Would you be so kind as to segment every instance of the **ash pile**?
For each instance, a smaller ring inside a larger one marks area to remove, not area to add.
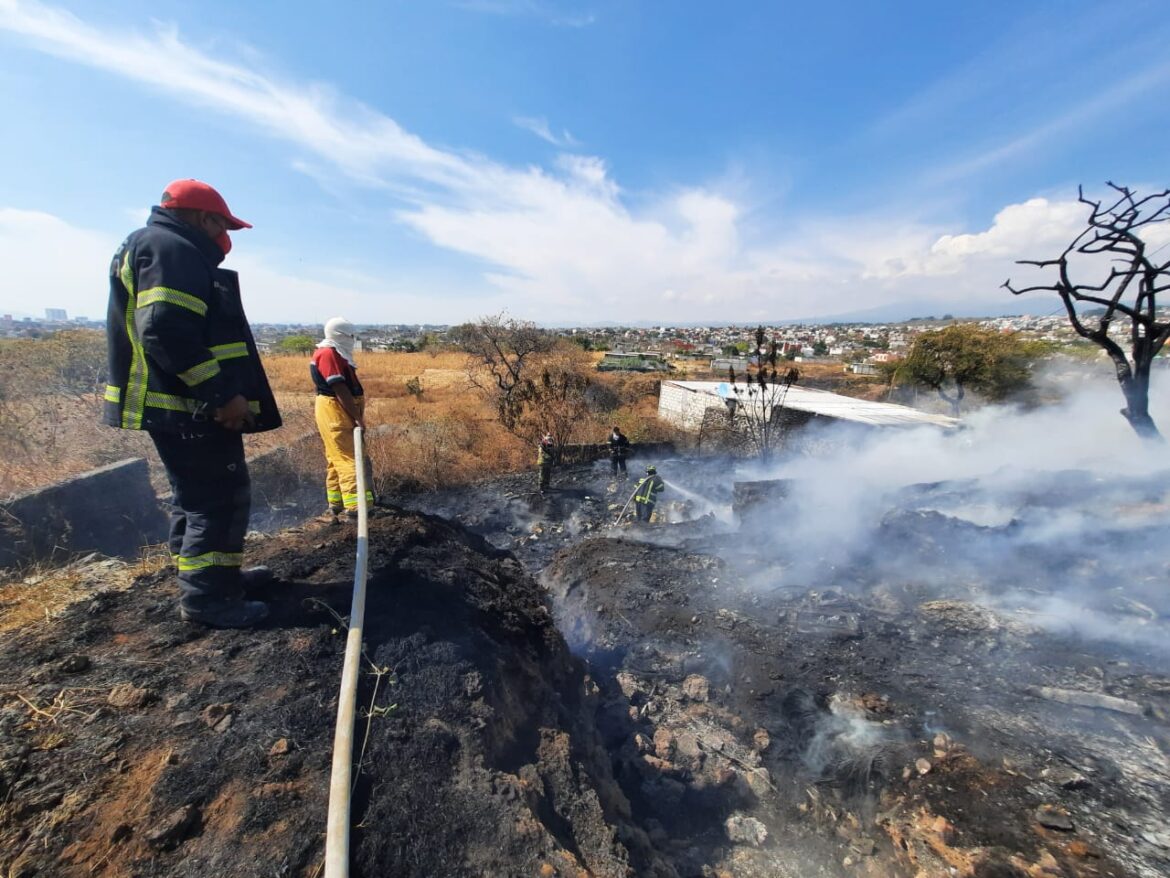
[[[632,817],[676,875],[1158,876],[1170,873],[1170,838],[1163,827],[1170,802],[1170,653],[1166,650],[1170,474],[1143,465],[1141,476],[1059,467],[968,466],[953,444],[941,449],[946,466],[934,466],[929,451],[911,466],[880,466],[864,448],[852,460],[796,458],[765,469],[712,458],[659,462],[671,504],[654,526],[611,525],[631,483],[613,483],[603,466],[559,471],[550,496],[536,497],[530,477],[518,476],[429,500],[540,574],[561,632],[598,687],[597,725]],[[914,474],[966,470],[974,475],[924,482]]]
[[[543,573],[562,631],[601,686],[603,705],[598,722],[635,815],[679,875],[1154,876],[1170,874],[1170,705],[1169,594],[1170,473],[1107,477],[1085,470],[1025,472],[1001,468],[995,476],[845,492],[813,472],[740,482],[731,491],[737,521],[715,533],[693,533],[680,526],[579,542],[556,555]],[[701,481],[695,464],[686,478]]]

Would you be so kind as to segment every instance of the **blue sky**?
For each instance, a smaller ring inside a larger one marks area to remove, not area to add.
[[[174,177],[198,177],[214,184],[254,229],[238,233],[227,266],[239,269],[251,320],[320,322],[338,312],[357,322],[455,322],[501,311],[547,324],[782,320],[899,307],[923,313],[1052,312],[1055,300],[1016,300],[998,287],[1007,276],[1030,279],[1012,260],[1056,255],[1078,230],[1077,184],[1099,193],[1107,179],[1145,189],[1168,185],[1170,22],[1162,2],[823,3],[561,2],[546,0],[394,0],[361,3],[120,0],[45,3],[0,0],[0,168],[0,257],[7,268],[0,310],[24,316],[53,306],[91,317],[104,313],[108,257]]]

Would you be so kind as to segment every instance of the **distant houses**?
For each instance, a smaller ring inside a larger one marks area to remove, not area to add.
[[[669,372],[672,367],[667,363],[661,354],[652,352],[638,352],[613,351],[605,353],[596,368],[601,371]]]
[[[750,364],[754,362],[745,357],[734,358],[730,357],[712,359],[710,366],[710,371],[717,373],[725,373],[730,369],[734,369],[738,374],[746,373]]]

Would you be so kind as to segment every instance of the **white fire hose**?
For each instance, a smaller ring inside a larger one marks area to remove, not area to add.
[[[353,593],[339,697],[337,721],[334,740],[327,822],[325,878],[346,878],[349,874],[354,722],[358,678],[362,656],[362,640],[366,594],[368,547],[368,512],[362,429],[354,427],[354,444],[357,479],[358,507],[357,543]]]
[[[618,516],[610,526],[611,528],[619,524],[624,516],[630,504],[636,495],[637,489],[630,495]]]

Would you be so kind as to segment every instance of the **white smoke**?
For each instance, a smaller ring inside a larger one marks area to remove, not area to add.
[[[984,600],[1001,608],[1030,604],[1036,622],[1054,627],[1073,626],[1083,634],[1150,641],[1149,628],[1121,631],[1108,612],[1097,612],[1112,599],[1094,592],[1095,610],[1085,613],[1088,582],[1118,588],[1119,600],[1153,608],[1155,615],[1170,613],[1170,602],[1155,585],[1166,580],[1167,564],[1156,561],[1170,524],[1170,446],[1141,440],[1119,413],[1123,400],[1117,382],[1104,378],[1083,383],[1061,403],[1028,411],[995,405],[966,416],[961,430],[947,433],[932,429],[874,431],[859,439],[852,434],[825,457],[787,457],[766,468],[757,463],[744,466],[736,476],[742,480],[777,478],[794,480],[784,504],[770,515],[765,532],[774,546],[783,577],[830,585],[833,569],[860,558],[870,559],[888,575],[926,582],[955,579],[958,570],[1001,582],[1015,569],[1032,577],[1044,576],[1040,560],[1029,566],[1031,546],[1060,558],[1063,546],[1073,555],[1101,546],[1100,556],[1089,559],[1096,568],[1066,588],[1054,570],[1030,601],[1002,588],[991,588]],[[948,520],[957,528],[950,536],[960,545],[944,569],[925,569],[881,543],[893,512],[920,514],[923,531]],[[1149,407],[1154,420],[1170,431],[1170,384],[1154,380]],[[972,553],[964,554],[961,528],[993,528],[975,532]],[[944,482],[937,488],[904,489]]]

